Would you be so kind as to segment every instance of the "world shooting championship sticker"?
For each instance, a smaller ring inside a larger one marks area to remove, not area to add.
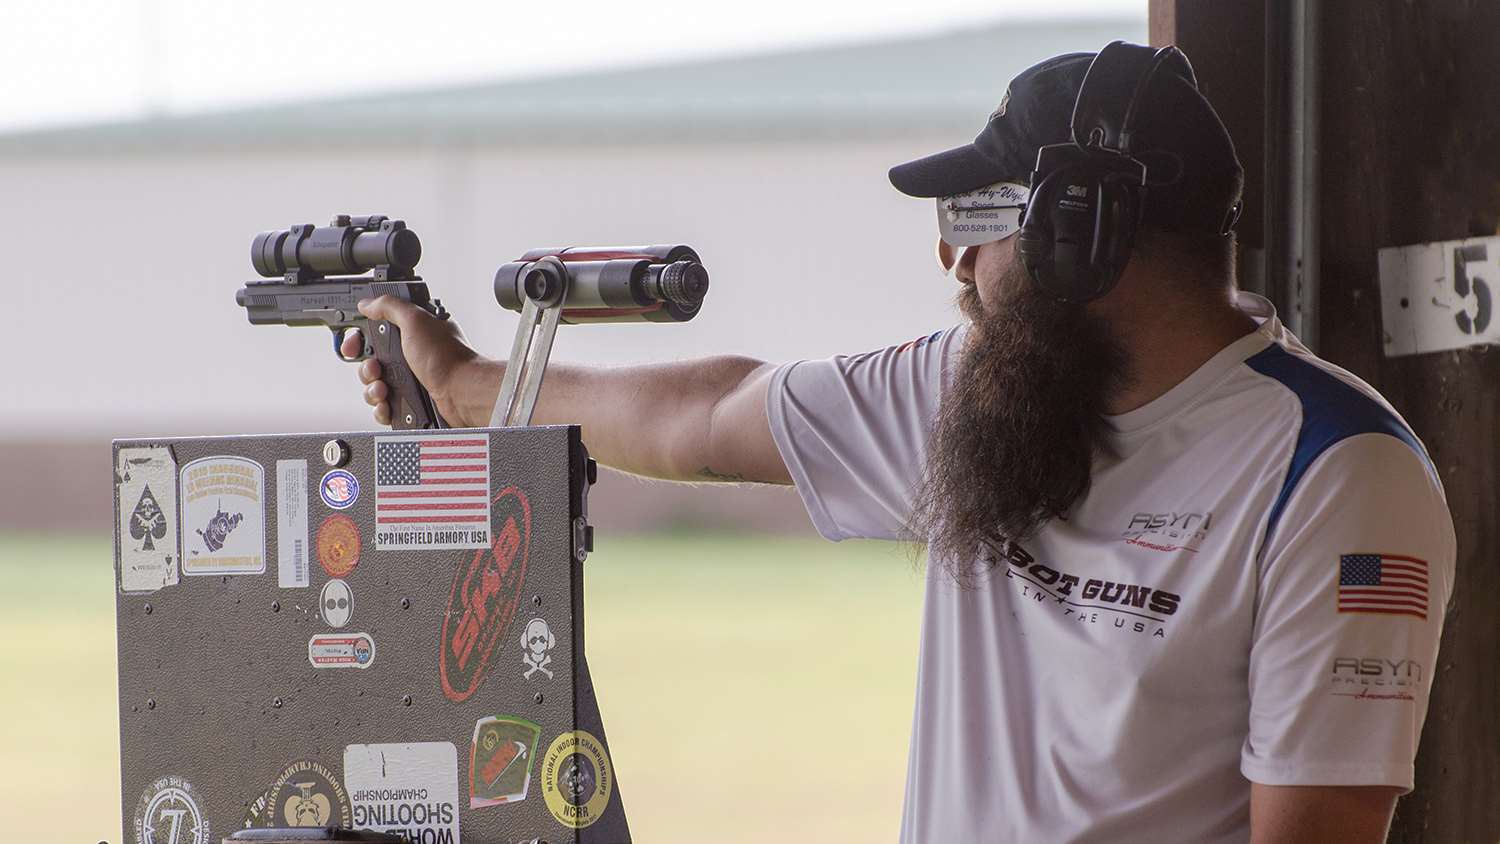
[[[540,726],[527,720],[509,716],[480,719],[476,724],[471,751],[470,778],[470,808],[478,808],[522,801],[526,798],[540,735]]]
[[[209,823],[200,806],[192,785],[179,776],[165,776],[152,783],[143,793],[138,803],[134,818],[135,844],[210,844],[211,838]]]
[[[352,572],[359,560],[362,544],[357,525],[347,515],[335,514],[326,518],[319,527],[316,541],[318,560],[325,571],[331,578],[345,578]]]
[[[358,479],[351,473],[342,469],[334,469],[324,475],[319,487],[322,500],[328,507],[339,510],[344,510],[354,505],[359,497],[360,487]]]
[[[449,742],[346,745],[344,753],[344,782],[353,805],[353,828],[394,833],[402,840],[427,844],[458,844],[464,840],[460,830],[460,796],[457,748]],[[497,837],[471,835],[469,841],[501,842]]]
[[[545,801],[553,817],[564,826],[575,829],[588,827],[600,818],[608,806],[613,790],[613,772],[602,742],[588,732],[579,730],[561,733],[549,746],[541,766],[541,785]]]

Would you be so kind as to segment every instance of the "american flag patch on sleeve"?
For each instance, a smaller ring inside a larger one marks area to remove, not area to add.
[[[1341,554],[1338,590],[1338,613],[1404,614],[1426,619],[1428,604],[1428,565],[1425,561],[1410,557],[1373,553]]]
[[[901,345],[897,348],[895,353],[899,355],[910,350],[921,347],[936,340],[943,334],[943,330],[938,330],[929,335],[909,341]]]

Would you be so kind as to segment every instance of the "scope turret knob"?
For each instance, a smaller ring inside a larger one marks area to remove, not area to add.
[[[662,269],[659,281],[659,289],[662,298],[684,305],[697,305],[703,301],[708,285],[707,273],[701,265],[694,261],[681,260],[673,262]]]

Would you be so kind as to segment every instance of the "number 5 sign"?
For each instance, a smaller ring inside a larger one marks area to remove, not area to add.
[[[1385,354],[1390,357],[1500,343],[1500,320],[1495,312],[1500,288],[1500,236],[1379,249],[1378,255],[1379,276]]]

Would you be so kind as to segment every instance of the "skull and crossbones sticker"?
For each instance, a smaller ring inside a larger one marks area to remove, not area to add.
[[[548,668],[552,661],[549,653],[556,644],[555,637],[544,619],[538,617],[531,620],[526,625],[521,639],[523,663],[527,668],[523,675],[523,679],[530,679],[538,672],[545,674],[548,679],[554,678],[554,672]]]

